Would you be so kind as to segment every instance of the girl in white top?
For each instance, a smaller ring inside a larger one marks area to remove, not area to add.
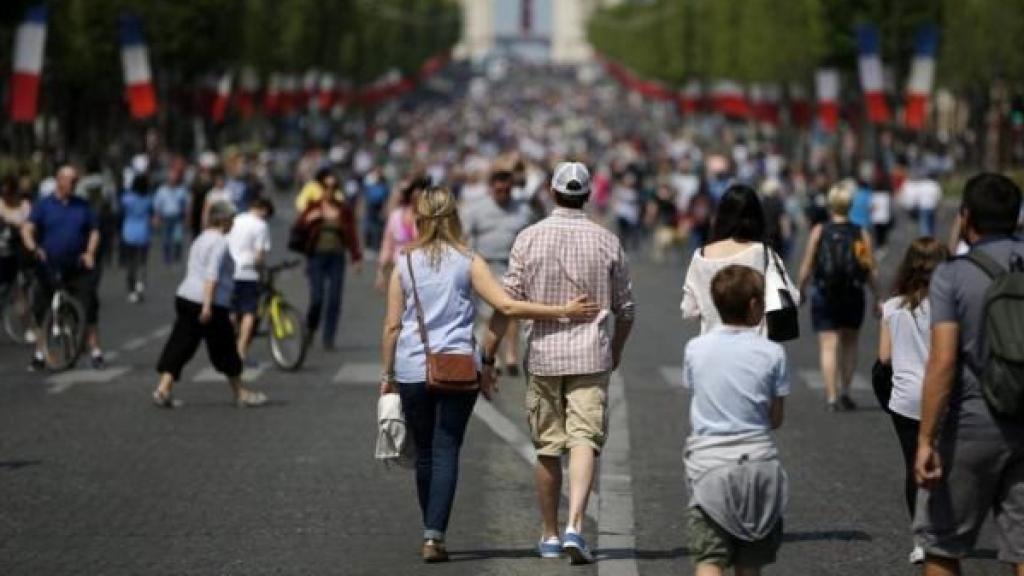
[[[891,365],[892,377],[890,398],[884,408],[890,413],[905,461],[905,496],[910,518],[914,517],[916,490],[913,472],[919,424],[922,388],[930,341],[930,306],[927,298],[930,281],[934,269],[948,258],[947,248],[933,238],[925,237],[912,242],[901,264],[894,283],[893,296],[883,304],[883,321],[881,325],[878,358],[883,368]],[[923,553],[916,545],[911,554],[911,562],[923,558]]]
[[[701,323],[701,334],[705,334],[722,323],[711,297],[710,288],[712,279],[717,272],[729,265],[743,265],[764,273],[766,266],[766,256],[770,255],[770,247],[766,250],[763,242],[765,227],[764,213],[759,199],[754,189],[744,184],[734,184],[727,189],[719,202],[712,227],[709,243],[694,253],[684,282],[681,308],[683,319],[699,318]],[[793,286],[786,272],[782,270],[788,285]]]

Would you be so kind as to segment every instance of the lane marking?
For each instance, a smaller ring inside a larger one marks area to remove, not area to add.
[[[634,506],[630,457],[630,445],[628,408],[623,378],[617,373],[613,373],[609,385],[608,397],[609,407],[609,433],[600,459],[599,482],[600,488],[597,550],[602,556],[597,565],[598,576],[639,576],[636,554],[636,544]]]
[[[167,336],[171,333],[172,329],[171,323],[166,325],[162,326],[150,334],[148,338],[153,339],[161,339]]]
[[[147,337],[138,337],[125,342],[120,348],[121,350],[130,351],[134,351],[142,348],[148,344],[151,338]]]
[[[345,362],[337,371],[332,379],[332,383],[351,384],[379,384],[382,367],[380,363],[368,362]]]
[[[660,367],[659,371],[662,378],[671,388],[683,388],[683,371],[680,366],[670,365]]]
[[[202,369],[192,378],[192,382],[199,383],[213,383],[225,381],[225,377],[212,366],[207,366]],[[242,379],[245,382],[251,382],[256,380],[271,366],[269,362],[264,362],[255,367],[248,367],[243,370]]]
[[[47,392],[52,395],[61,394],[79,384],[103,384],[123,375],[132,369],[128,366],[113,366],[98,371],[90,368],[76,369],[54,375],[47,379],[49,386]]]
[[[797,372],[799,377],[810,390],[824,390],[825,387],[823,375],[820,370],[810,369],[804,369]],[[860,391],[872,391],[871,383],[863,376],[859,373],[855,373],[851,388]]]

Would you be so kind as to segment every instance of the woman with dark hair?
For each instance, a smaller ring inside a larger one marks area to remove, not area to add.
[[[878,361],[875,368],[875,389],[883,409],[890,414],[904,460],[906,472],[904,486],[906,502],[911,520],[914,516],[917,491],[913,472],[921,410],[921,401],[924,373],[929,351],[931,332],[931,319],[928,293],[932,274],[937,266],[948,259],[949,254],[945,246],[934,238],[924,237],[914,241],[908,249],[894,281],[893,296],[883,304],[883,318],[879,339]],[[918,563],[924,560],[924,551],[916,544],[910,556],[910,562]]]
[[[764,273],[774,251],[764,244],[765,228],[764,212],[756,192],[750,186],[743,184],[733,184],[726,191],[719,202],[712,224],[709,242],[694,254],[684,282],[681,310],[684,319],[699,318],[701,323],[701,334],[706,333],[722,323],[712,300],[710,290],[711,280],[717,272],[729,265],[743,265]]]

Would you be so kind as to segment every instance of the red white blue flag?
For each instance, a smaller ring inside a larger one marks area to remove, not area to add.
[[[918,29],[915,42],[915,50],[907,86],[906,105],[904,120],[907,127],[918,131],[924,127],[928,112],[928,102],[934,86],[934,82],[938,36],[936,28],[930,24]]]
[[[232,91],[232,72],[226,71],[217,79],[215,93],[211,109],[211,119],[215,124],[223,123],[226,118]]]
[[[140,120],[154,116],[157,109],[157,103],[150,65],[147,46],[144,39],[140,22],[137,17],[129,15],[122,15],[120,23],[121,47],[121,53],[126,89],[126,97],[128,102],[130,115],[134,118]]]
[[[858,56],[858,65],[861,84],[865,99],[868,121],[877,124],[888,122],[890,117],[885,95],[885,80],[880,50],[880,37],[877,27],[869,24],[864,24],[857,27]]]
[[[45,41],[47,29],[47,12],[44,6],[38,5],[29,9],[24,20],[18,27],[15,34],[12,80],[11,84],[10,117],[13,122],[33,122],[38,114],[38,101],[44,56]]]
[[[711,98],[712,105],[715,111],[731,118],[748,118],[751,114],[751,107],[740,84],[732,80],[726,79],[720,79],[713,84]]]
[[[820,128],[828,132],[833,132],[837,129],[839,120],[839,99],[840,80],[838,71],[833,68],[823,68],[816,71],[815,78],[815,84],[817,100],[817,114]]]

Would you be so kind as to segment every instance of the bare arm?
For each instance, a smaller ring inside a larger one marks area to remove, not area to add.
[[[772,429],[777,429],[781,427],[784,421],[784,397],[777,397],[773,399],[770,410],[770,423]]]
[[[862,228],[861,233],[861,237],[866,247],[866,254],[869,266],[868,277],[869,286],[876,301],[880,299],[881,295],[881,291],[878,276],[878,267],[874,256],[872,239],[866,230]]]
[[[959,326],[954,322],[943,322],[933,326],[932,331],[929,356],[924,379],[922,394],[922,408],[919,432],[915,474],[918,484],[926,488],[934,486],[942,477],[942,465],[935,447],[941,420],[946,412],[953,389],[957,360],[957,351],[959,336]]]
[[[35,224],[30,221],[26,221],[21,227],[20,231],[23,245],[27,251],[34,254],[38,252],[39,248],[36,242]]]
[[[582,318],[593,317],[597,311],[596,305],[590,304],[582,304],[586,297],[581,297],[566,304],[557,306],[534,303],[511,298],[494,277],[484,260],[478,256],[474,256],[471,268],[471,280],[475,291],[500,314],[507,317],[524,318],[539,320],[554,320],[573,317]]]
[[[884,364],[888,364],[891,363],[892,357],[892,347],[890,330],[886,321],[882,321],[880,324],[880,330],[878,350],[878,360]]]
[[[802,262],[800,267],[797,284],[802,296],[801,301],[807,300],[803,296],[806,292],[807,286],[811,278],[814,263],[822,231],[822,225],[818,224],[810,231]]]
[[[401,284],[398,278],[399,271],[396,267],[392,273],[387,289],[387,309],[383,327],[381,343],[381,354],[383,367],[381,389],[382,393],[393,391],[392,382],[394,371],[395,353],[397,342],[401,329],[402,316],[404,312],[405,302]]]

